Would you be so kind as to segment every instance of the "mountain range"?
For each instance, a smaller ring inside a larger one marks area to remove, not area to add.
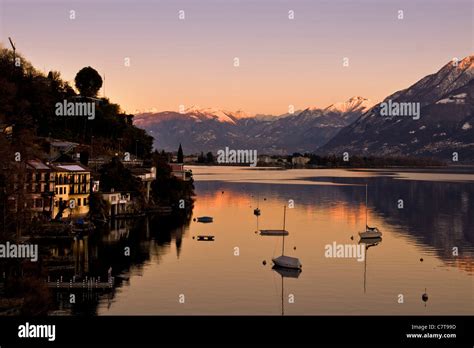
[[[389,96],[342,130],[317,151],[321,153],[331,153],[338,154],[346,151],[351,154],[363,155],[431,157],[443,159],[450,161],[454,157],[452,153],[457,153],[458,160],[464,162],[474,162],[474,56],[470,56],[458,62],[449,62],[437,72],[425,77],[408,88],[397,92]],[[389,116],[381,116],[382,103],[409,103],[418,102],[420,106],[419,120],[411,117]]]
[[[187,153],[215,151],[228,147],[236,149],[256,149],[259,153],[274,154],[284,154],[296,152],[307,152],[312,151],[324,144],[343,128],[351,123],[371,107],[371,102],[361,97],[353,97],[345,102],[337,103],[324,108],[309,107],[303,110],[276,116],[268,115],[249,116],[242,111],[232,112],[209,108],[201,108],[194,106],[179,112],[168,111],[155,113],[143,113],[136,115],[134,121],[135,125],[148,131],[155,139],[154,148],[175,151],[181,142]]]
[[[175,151],[181,142],[187,153],[215,151],[228,147],[236,149],[256,149],[259,153],[272,154],[289,154],[295,152],[311,152],[341,155],[344,151],[354,155],[435,157],[450,160],[456,151],[459,161],[474,162],[474,56],[469,56],[458,62],[449,62],[436,73],[429,75],[407,88],[394,93],[375,106],[366,98],[356,97],[324,108],[310,107],[295,112],[276,116],[270,115],[261,115],[249,116],[242,111],[232,112],[209,108],[191,107],[179,113],[171,111],[142,113],[135,116],[135,124],[149,132],[155,139],[154,148]],[[416,104],[419,108],[419,117],[408,117],[411,115],[385,115],[381,110],[387,105]]]

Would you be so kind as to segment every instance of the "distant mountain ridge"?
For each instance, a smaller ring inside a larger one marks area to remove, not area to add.
[[[395,92],[376,105],[361,97],[354,97],[342,103],[336,103],[325,108],[309,107],[291,114],[285,114],[277,116],[261,115],[249,117],[243,113],[234,113],[209,109],[189,109],[182,114],[174,112],[144,113],[136,116],[136,125],[149,131],[155,138],[155,148],[174,151],[181,142],[188,152],[215,151],[227,146],[239,149],[257,149],[259,153],[272,154],[287,154],[295,152],[314,152],[325,155],[329,154],[342,155],[345,151],[352,155],[373,156],[396,156],[431,157],[449,161],[458,156],[459,162],[474,162],[474,56],[470,55],[458,62],[450,61],[438,71],[423,78],[408,88]],[[382,112],[387,104],[394,105],[416,105],[419,110],[419,118],[393,114],[386,115]]]
[[[181,113],[172,111],[139,114],[135,116],[135,125],[146,130],[155,137],[155,148],[175,151],[180,142],[185,147],[187,152],[216,151],[227,146],[239,149],[257,149],[260,153],[275,154],[283,154],[295,152],[306,152],[311,151],[325,143],[344,127],[351,123],[372,105],[370,101],[361,97],[354,97],[344,102],[333,104],[325,108],[319,108],[309,107],[303,110],[277,116],[263,115],[249,116],[244,111],[231,112],[217,109],[194,106],[186,109]]]
[[[381,103],[376,105],[368,112],[359,117],[356,121],[346,127],[317,151],[325,154],[329,153],[340,154],[347,152],[356,155],[437,157],[449,161],[457,154],[459,161],[474,162],[474,56],[469,56],[458,62],[450,62],[445,65],[437,72],[423,78],[408,88],[399,91],[385,98],[382,103],[389,101],[399,103],[416,102],[420,104],[420,117],[417,121],[410,117],[382,117],[380,113]]]

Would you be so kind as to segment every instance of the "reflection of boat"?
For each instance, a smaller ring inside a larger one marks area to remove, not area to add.
[[[358,244],[365,244],[365,249],[364,268],[364,294],[366,291],[367,266],[368,250],[371,246],[372,247],[379,245],[382,241],[382,237],[378,237],[374,238],[363,238],[362,237]]]
[[[367,183],[366,186],[366,228],[364,232],[359,232],[359,236],[363,239],[378,238],[382,236],[382,232],[376,227],[369,227],[368,224],[368,211],[367,213],[368,207],[367,209],[368,202],[367,204],[368,198],[368,192]]]
[[[361,238],[359,242],[359,244],[366,244],[366,249],[368,249],[370,247],[378,245],[382,240],[382,238],[380,237],[377,237],[373,238]]]
[[[303,270],[300,269],[284,268],[276,266],[275,265],[272,269],[283,277],[290,278],[298,278]]]
[[[284,255],[285,238],[284,237],[289,233],[285,230],[286,214],[286,206],[285,204],[284,209],[283,230],[281,230],[287,233],[282,233],[282,239],[283,237],[282,246],[282,255],[271,260],[274,262],[275,266],[286,268],[295,269],[301,269],[302,266],[298,258],[288,256]]]
[[[302,271],[301,269],[292,269],[279,267],[275,265],[272,269],[276,272],[281,276],[281,311],[282,317],[284,314],[284,278],[293,278],[297,279],[300,275]]]
[[[208,216],[204,216],[202,217],[198,217],[197,220],[198,222],[205,223],[209,223],[213,222],[213,218]]]

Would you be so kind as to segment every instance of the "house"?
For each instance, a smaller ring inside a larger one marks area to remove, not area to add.
[[[74,163],[75,164],[56,164],[52,166],[55,172],[55,183],[53,217],[55,217],[62,210],[62,216],[67,217],[71,215],[76,216],[86,215],[89,211],[89,199],[91,187],[90,174],[91,174],[89,169],[83,165]],[[66,209],[62,209],[66,205]]]
[[[138,167],[136,168],[130,168],[131,173],[136,177],[140,179],[144,185],[146,189],[146,201],[148,202],[150,194],[151,188],[151,184],[156,178],[156,168],[154,167],[148,168],[142,167]]]
[[[293,166],[298,167],[304,167],[310,160],[310,158],[308,157],[298,156],[294,156],[296,157],[292,157],[291,161]]]
[[[80,145],[78,143],[70,142],[61,140],[51,139],[48,138],[49,147],[49,151],[48,156],[49,160],[54,161],[58,160],[62,155],[69,154],[74,150]]]
[[[115,192],[112,188],[111,192],[106,192],[102,193],[102,198],[109,203],[109,210],[108,214],[111,218],[122,214],[126,214],[131,212],[131,208],[133,204],[130,193],[126,192]]]
[[[184,164],[180,163],[170,163],[169,165],[171,168],[171,175],[177,177],[178,179],[186,181],[191,179],[193,173],[189,170],[185,170],[184,168]]]
[[[48,165],[39,160],[28,160],[25,167],[26,171],[26,177],[24,187],[26,206],[32,214],[32,217],[43,215],[51,216],[53,202],[54,188],[54,173]]]

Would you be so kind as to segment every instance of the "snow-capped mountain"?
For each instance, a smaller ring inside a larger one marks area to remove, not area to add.
[[[333,104],[323,110],[325,114],[333,112],[344,114],[353,113],[355,112],[360,113],[364,113],[374,105],[370,100],[362,97],[358,96],[357,97],[353,97],[346,101]]]
[[[257,149],[261,153],[278,153],[305,152],[310,151],[322,145],[330,139],[341,129],[352,122],[364,112],[370,105],[369,100],[359,97],[354,97],[344,102],[335,104],[325,108],[310,107],[292,114],[285,114],[277,116],[265,115],[250,116],[242,111],[232,112],[211,108],[203,108],[195,106],[185,109],[183,113],[171,112],[148,113],[140,114],[135,117],[135,125],[145,129],[155,137],[155,147],[169,151],[175,150],[181,142],[189,152],[210,151],[215,151],[226,146]]]
[[[340,154],[346,151],[353,154],[372,155],[403,155],[435,157],[451,161],[455,151],[458,155],[459,161],[474,161],[474,56],[469,56],[457,63],[449,62],[436,73],[427,76],[408,88],[397,92],[387,97],[382,103],[378,104],[340,132],[324,146],[317,152]],[[393,105],[419,103],[419,117],[405,117],[398,115],[383,115],[382,110],[389,102]]]

